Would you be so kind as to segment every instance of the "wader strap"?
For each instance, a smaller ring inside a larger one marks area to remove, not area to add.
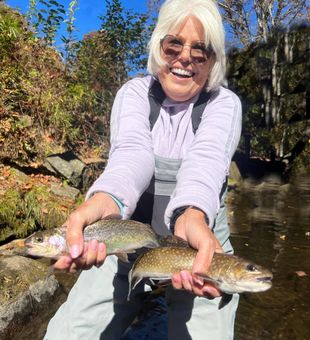
[[[154,80],[149,90],[148,96],[150,104],[150,113],[149,117],[150,125],[150,129],[152,130],[159,116],[160,110],[163,102],[166,96],[158,80]],[[195,134],[198,128],[201,121],[202,115],[209,99],[211,95],[210,92],[203,91],[199,96],[198,100],[194,105],[191,118],[192,120],[192,125],[193,133]]]
[[[150,104],[150,113],[149,117],[150,125],[150,130],[152,130],[158,118],[162,104],[166,96],[160,84],[157,80],[155,80],[149,90],[148,96]]]

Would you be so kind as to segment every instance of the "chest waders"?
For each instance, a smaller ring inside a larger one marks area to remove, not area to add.
[[[136,297],[127,302],[128,290],[128,272],[131,267],[130,263],[119,262],[115,256],[108,256],[103,266],[99,268],[93,267],[89,270],[83,271],[69,294],[67,300],[59,309],[50,322],[44,340],[57,340],[61,339],[76,340],[118,340],[136,317],[142,310],[145,300],[139,298],[139,294],[151,288],[146,285],[139,284],[130,295]],[[196,297],[191,293],[167,287],[165,304],[166,302],[167,316],[159,315],[159,319],[156,318],[157,314],[153,315],[156,334],[151,332],[155,337],[159,334],[158,327],[164,332],[162,339],[177,340],[203,340],[207,339],[220,340],[233,340],[235,314],[238,303],[238,295],[234,295],[232,301],[222,309],[218,309],[220,297],[212,300]],[[177,173],[181,164],[182,160],[164,158],[156,156],[156,166],[152,180],[148,188],[142,196],[133,217],[141,221],[150,223],[156,232],[163,235],[170,233],[164,222],[164,212],[175,186]],[[228,240],[229,232],[225,213],[224,198],[227,185],[225,183],[221,192],[221,207],[213,227],[215,233],[226,252],[233,251]],[[158,117],[161,105],[165,97],[158,83],[155,82],[151,88],[149,96],[151,106],[150,121],[152,129]],[[209,97],[206,93],[199,97],[192,114],[192,126],[195,133],[199,125],[203,111]]]
[[[139,200],[135,211],[131,218],[151,225],[155,232],[161,235],[169,235],[171,232],[164,223],[164,214],[172,193],[176,185],[176,177],[179,169],[182,163],[182,159],[178,159],[162,157],[155,154],[155,168],[153,177],[148,187]],[[227,177],[220,194],[220,208],[212,228],[217,238],[222,245],[226,242],[229,236],[229,231],[224,201],[227,189]],[[159,116],[162,104],[166,96],[159,82],[155,80],[152,84],[149,90],[148,96],[150,104],[150,113],[149,117],[150,125],[150,129],[152,130]],[[203,113],[211,94],[204,91],[200,95],[193,108],[191,118],[193,133],[195,134],[200,124]]]

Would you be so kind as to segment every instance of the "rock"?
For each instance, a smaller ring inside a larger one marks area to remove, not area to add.
[[[29,180],[28,175],[23,172],[15,168],[11,168],[12,175],[14,175],[15,179],[18,184],[27,183]]]
[[[19,256],[4,256],[0,258],[0,286],[1,290],[0,299],[0,339],[9,339],[14,338],[14,334],[22,328],[27,321],[34,315],[38,314],[45,307],[49,305],[59,286],[58,282],[54,275],[47,276],[47,266],[37,261]]]
[[[64,153],[48,156],[45,160],[44,166],[50,171],[56,175],[59,175],[64,178],[68,180],[74,187],[79,188],[82,183],[82,176],[85,165],[72,151],[68,151]]]
[[[81,189],[83,193],[85,193],[93,183],[102,173],[106,165],[107,160],[98,158],[96,159],[91,159],[83,160],[87,166],[84,170],[83,172],[82,181],[82,187]]]
[[[80,193],[80,190],[77,189],[69,186],[63,186],[57,183],[52,183],[51,186],[51,191],[56,195],[61,197],[65,197],[74,200],[76,200]]]

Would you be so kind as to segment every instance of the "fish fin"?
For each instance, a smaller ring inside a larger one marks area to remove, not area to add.
[[[118,220],[122,219],[122,216],[119,214],[111,214],[103,218],[105,220]]]
[[[233,295],[231,294],[223,293],[220,301],[218,309],[221,309],[227,305],[232,299]]]
[[[115,253],[116,257],[117,256],[120,261],[127,263],[129,262],[127,253],[123,253],[121,252],[119,253]]]
[[[157,282],[156,285],[157,287],[161,287],[163,288],[168,286],[171,285],[171,278],[169,279],[163,279]]]
[[[147,278],[147,282],[146,283],[152,286],[158,286],[156,287],[162,286],[164,287],[169,285],[171,282],[171,278],[169,277],[165,277],[158,279],[160,278],[155,278],[149,277],[151,278]]]
[[[130,301],[130,297],[132,290],[136,287],[138,283],[142,281],[142,278],[140,277],[134,277],[133,279],[132,275],[134,267],[134,265],[130,271],[129,270],[128,277],[129,286],[128,290],[127,301]]]
[[[174,246],[177,247],[189,247],[189,246],[188,242],[183,239],[182,238],[175,235],[168,235],[166,236],[158,236],[159,242],[161,246],[166,247]]]

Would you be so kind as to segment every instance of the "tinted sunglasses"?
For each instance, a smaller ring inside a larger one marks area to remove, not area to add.
[[[167,35],[159,41],[162,49],[162,50],[167,57],[172,60],[177,58],[182,52],[184,46],[190,46],[190,54],[192,63],[197,64],[201,64],[206,62],[210,58],[213,53],[213,50],[205,45],[205,43],[201,41],[194,41],[189,45],[184,43],[184,41],[182,38],[172,35]]]

